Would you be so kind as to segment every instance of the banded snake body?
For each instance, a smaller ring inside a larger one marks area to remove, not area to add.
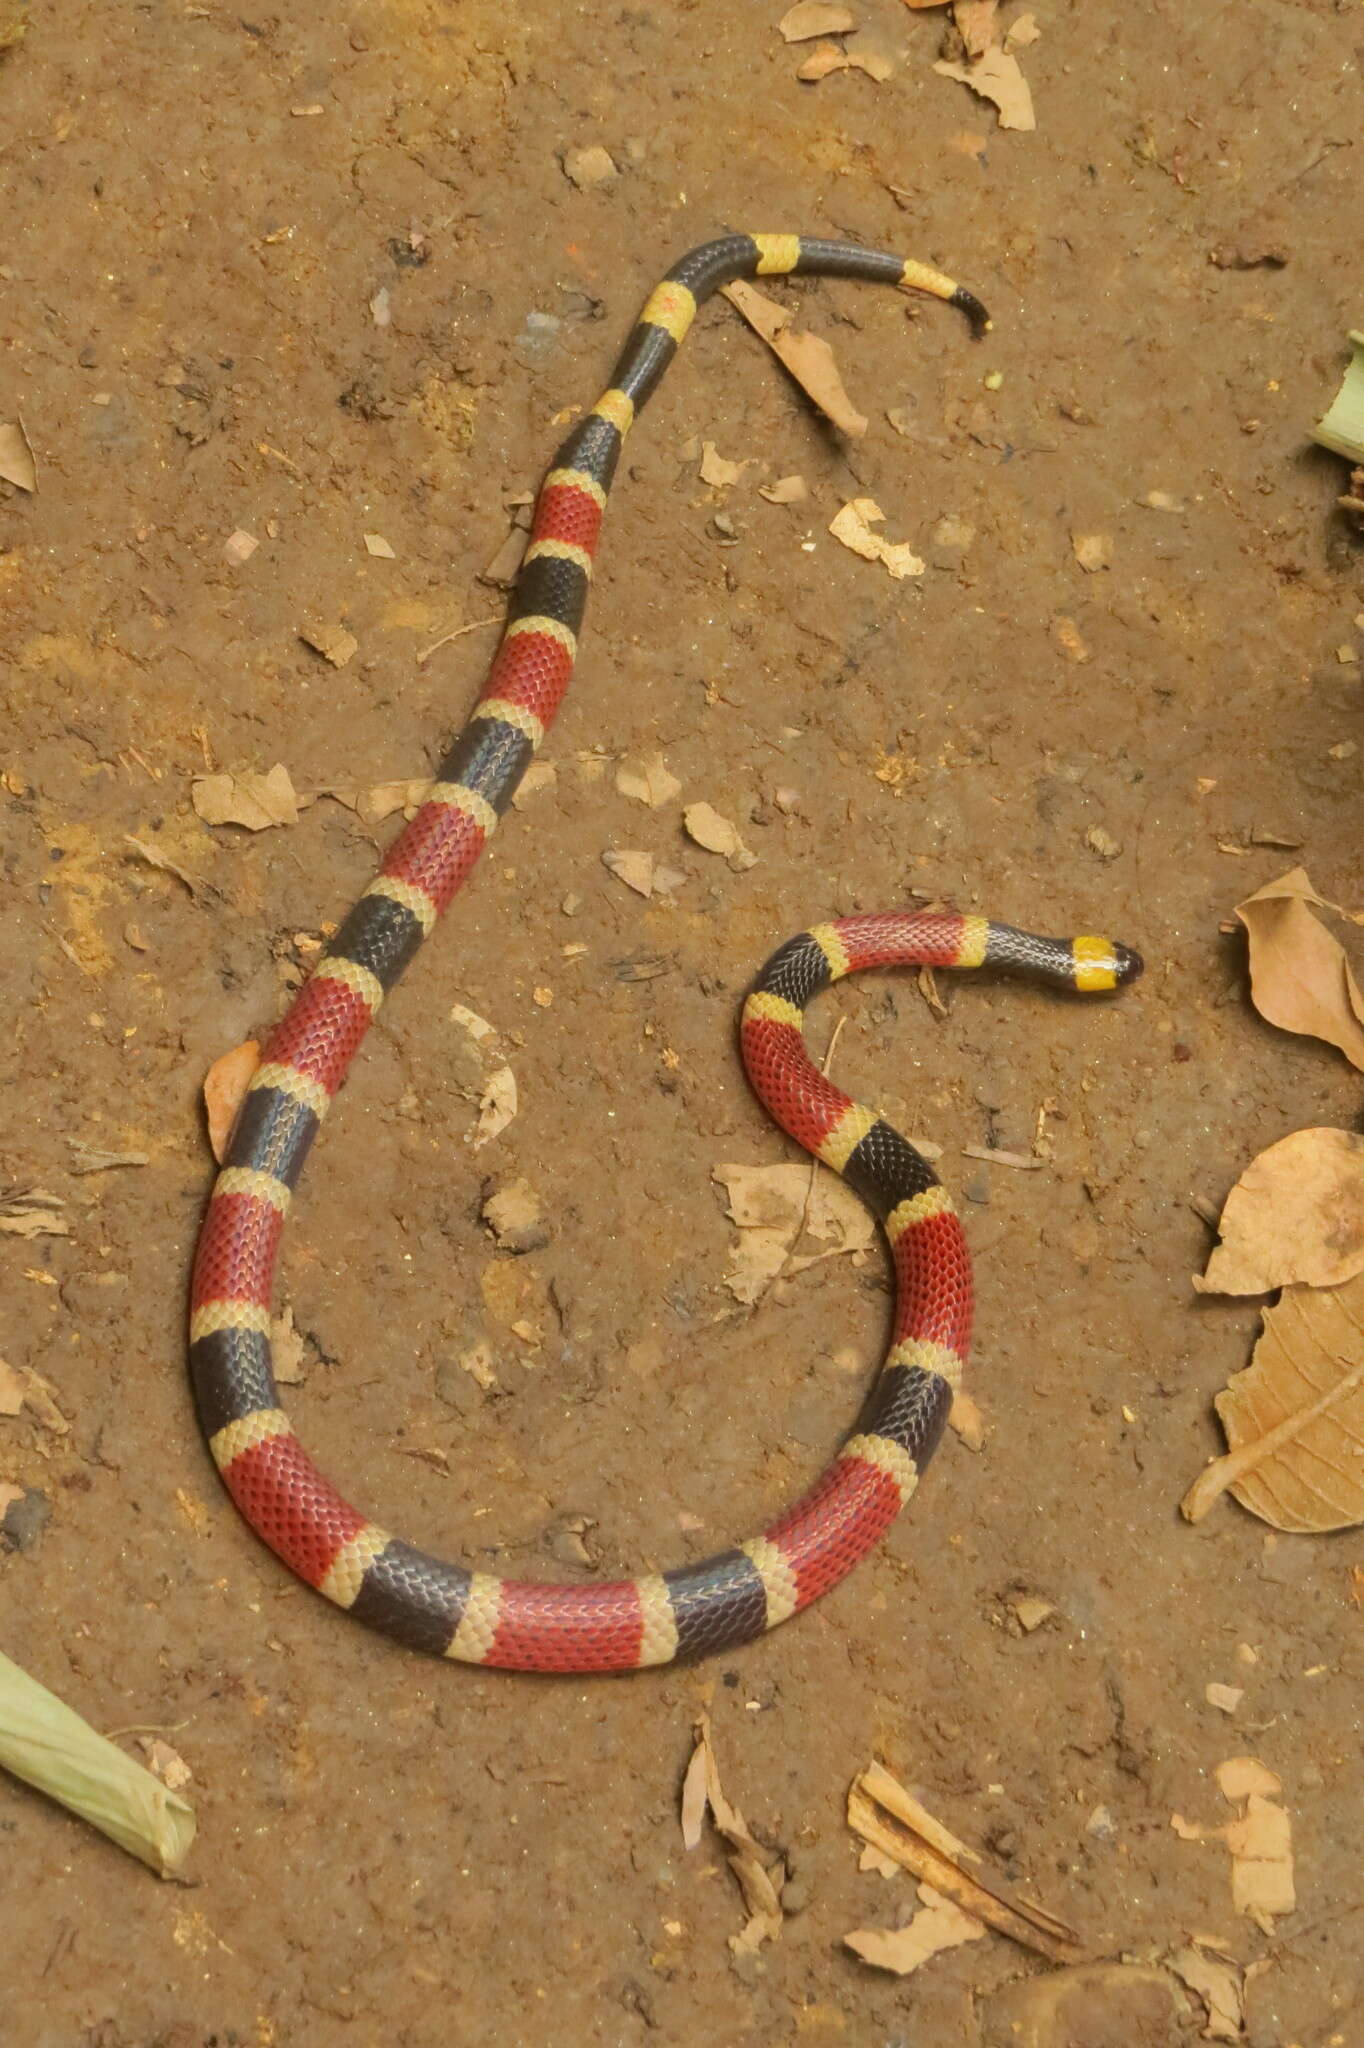
[[[348,1503],[313,1464],[281,1407],[270,1358],[270,1303],[281,1230],[306,1154],[377,1010],[476,863],[555,716],[571,676],[601,519],[624,439],[708,295],[738,277],[815,274],[874,280],[925,292],[963,310],[977,334],[989,324],[975,296],[927,266],[855,245],[788,235],[732,235],[699,246],[676,263],[646,303],[604,394],[568,435],[538,493],[529,543],[485,689],[421,805],[269,1039],[248,1088],[204,1218],[191,1285],[190,1364],[195,1400],[212,1456],[244,1518],[299,1577],[358,1618],[417,1650],[472,1663],[527,1670],[587,1673],[640,1668],[730,1647],[761,1635],[833,1587],[872,1548],[909,1498],[940,1437],[971,1339],[972,1279],[965,1241],[948,1196],[921,1155],[891,1127],[826,1080],[804,1050],[801,1016],[811,997],[847,972],[896,965],[1003,968],[1078,992],[1112,990],[1141,971],[1137,954],[1104,938],[1046,939],[974,916],[913,912],[843,918],[799,934],[771,958],[743,1008],[740,1049],[754,1090],[784,1130],[844,1178],[881,1218],[895,1268],[896,1300],[890,1348],[859,1425],[809,1492],[758,1537],[697,1564],[611,1583],[555,1584],[506,1579],[444,1562],[400,1540]]]

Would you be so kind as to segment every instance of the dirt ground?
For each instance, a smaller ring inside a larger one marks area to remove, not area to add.
[[[910,1916],[913,1882],[858,1871],[846,1787],[874,1756],[1110,1960],[1154,1961],[1199,1933],[1266,1967],[1247,1991],[1252,2048],[1364,2043],[1357,1536],[1278,1539],[1229,1500],[1191,1529],[1176,1504],[1220,1439],[1210,1400],[1247,1358],[1260,1304],[1192,1294],[1211,1239],[1191,1200],[1219,1201],[1256,1151],[1302,1125],[1356,1126],[1358,1078],[1327,1045],[1273,1031],[1251,1010],[1231,905],[1300,859],[1328,897],[1360,902],[1358,735],[1364,555],[1333,508],[1344,470],[1307,443],[1358,323],[1360,8],[1326,0],[1037,11],[1035,134],[1000,132],[991,108],[934,69],[946,16],[855,0],[862,40],[895,68],[801,84],[770,7],[333,0],[251,6],[33,0],[28,36],[1,61],[5,418],[22,417],[37,457],[36,496],[2,485],[4,1178],[60,1196],[69,1235],[0,1239],[1,1352],[47,1379],[71,1430],[0,1420],[0,1479],[35,1496],[0,1564],[0,1645],[103,1729],[156,1728],[189,1763],[200,1834],[182,1885],[165,1884],[21,1786],[0,1784],[0,2036],[15,2048],[278,2048],[727,2041],[883,2048],[1140,2048],[1198,2039],[1204,2012],[1100,1992],[1071,2031],[1015,2032],[1010,2002],[1045,1966],[994,1935],[899,1979],[857,1961],[842,1936]],[[909,1515],[826,1603],[741,1654],[616,1681],[544,1681],[415,1660],[300,1589],[236,1517],[201,1445],[182,1364],[186,1273],[211,1171],[198,1096],[210,1060],[275,1019],[318,931],[346,911],[392,833],[326,797],[260,834],[200,822],[193,776],[284,763],[300,793],[424,775],[480,686],[490,629],[423,651],[503,601],[480,577],[574,410],[592,401],[648,287],[681,249],[731,226],[842,234],[939,262],[982,294],[997,324],[977,347],[951,311],[851,282],[771,287],[832,344],[867,435],[835,435],[723,301],[709,307],[631,444],[613,498],[578,676],[547,752],[558,779],[527,798],[373,1033],[303,1184],[284,1263],[304,1357],[290,1409],[321,1465],[391,1528],[485,1568],[533,1576],[666,1567],[755,1529],[817,1472],[851,1421],[885,1342],[884,1260],[828,1258],[741,1311],[723,1283],[733,1233],[713,1168],[796,1157],[748,1096],[733,1046],[737,1001],[773,945],[814,918],[938,898],[1047,931],[1108,930],[1144,949],[1149,973],[1121,1000],[1088,1006],[1015,984],[957,983],[939,1019],[909,977],[864,977],[820,1005],[841,1084],[938,1145],[977,1260],[979,1451],[950,1436]],[[1226,1847],[1170,1827],[1229,1820],[1213,1767],[1242,1753],[1277,1772],[1294,1834],[1299,1910],[1267,1933],[1233,1909]],[[678,1786],[706,1702],[725,1787],[791,1880],[780,1938],[736,1956],[743,1908],[716,1838],[683,1852]],[[759,855],[740,873],[614,789],[617,762],[653,751]],[[865,494],[929,565],[900,582],[827,536],[838,507]],[[455,1005],[489,1019],[519,1087],[516,1120],[474,1153],[481,1071]],[[521,1256],[496,1245],[479,1212],[488,1178],[531,1183],[549,1242]],[[685,876],[670,899],[634,896],[601,863],[609,848],[647,850]],[[1030,1151],[1044,1103],[1052,1156],[1030,1173],[961,1156],[973,1144]],[[355,658],[335,669],[297,637],[309,620],[355,634]],[[728,490],[698,480],[705,439],[751,468]],[[597,144],[618,171],[580,190],[562,157]],[[772,505],[754,487],[796,472],[809,499]],[[1107,535],[1109,567],[1084,571],[1072,535]],[[1029,1634],[1011,1604],[1026,1593],[1055,1610]],[[1232,1718],[1206,1702],[1209,1682],[1244,1688]],[[82,1173],[91,1150],[146,1163]],[[486,1343],[493,1384],[459,1368]]]

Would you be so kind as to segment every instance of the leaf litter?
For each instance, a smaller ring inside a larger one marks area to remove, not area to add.
[[[194,777],[191,786],[191,800],[196,813],[207,825],[237,825],[254,832],[277,826],[297,825],[299,817],[299,800],[286,767],[278,762],[266,773],[247,771]]]
[[[1283,1787],[1277,1775],[1253,1757],[1244,1756],[1228,1759],[1216,1767],[1217,1786],[1228,1803],[1243,1808],[1236,1820],[1215,1827],[1191,1823],[1178,1813],[1171,1815],[1171,1826],[1182,1841],[1222,1840],[1232,1858],[1231,1879],[1234,1910],[1254,1920],[1266,1935],[1273,1937],[1273,1920],[1296,1911],[1296,1900],[1291,1820],[1285,1808],[1277,1803]]]
[[[260,1042],[248,1039],[222,1055],[211,1064],[205,1076],[203,1090],[209,1142],[216,1161],[222,1165],[241,1103],[260,1058]]]
[[[869,1211],[836,1175],[818,1174],[811,1185],[810,1169],[798,1162],[758,1166],[722,1164],[712,1169],[712,1179],[726,1191],[728,1215],[740,1233],[731,1246],[724,1284],[735,1300],[748,1307],[756,1304],[779,1275],[795,1275],[828,1258],[869,1251],[876,1227]],[[796,1248],[807,1241],[820,1248],[798,1253]]]
[[[1189,1522],[1198,1522],[1226,1490],[1269,1526],[1292,1533],[1315,1533],[1355,1526],[1364,1520],[1364,1272],[1335,1288],[1285,1287],[1277,1304],[1264,1312],[1262,1331],[1249,1366],[1234,1376],[1214,1403],[1229,1444],[1228,1453],[1206,1466],[1180,1505]]]
[[[983,1922],[924,1882],[917,1887],[922,1909],[899,1929],[861,1928],[844,1935],[843,1943],[869,1965],[901,1975],[909,1974],[938,1953],[987,1936],[988,1929]]]
[[[723,293],[811,398],[839,430],[856,439],[867,433],[868,419],[854,408],[844,387],[829,343],[805,330],[792,330],[795,311],[774,301],[741,280],[723,288]]]
[[[768,1865],[741,1812],[726,1797],[721,1787],[708,1716],[703,1710],[695,1725],[695,1748],[682,1784],[680,1814],[684,1848],[689,1853],[699,1844],[707,1811],[725,1846],[727,1858],[739,1886],[748,1915],[744,1928],[728,1942],[736,1955],[750,1954],[780,1933],[783,1917],[779,1892]]]
[[[1334,1288],[1364,1271],[1364,1137],[1348,1131],[1322,1126],[1296,1132],[1266,1149],[1249,1165],[1225,1201],[1218,1227],[1223,1242],[1210,1255],[1205,1274],[1192,1279],[1199,1293],[1258,1294],[1291,1284]]]
[[[907,543],[893,543],[871,530],[873,524],[884,521],[885,515],[874,499],[862,496],[845,504],[830,523],[829,532],[844,546],[864,559],[881,562],[892,577],[898,580],[923,574],[926,566]]]
[[[1022,1894],[995,1871],[984,1873],[982,1854],[961,1842],[881,1765],[875,1761],[854,1779],[848,1794],[847,1817],[850,1828],[882,1856],[905,1869],[962,1912],[1057,1963],[1076,1963],[1083,1953],[1074,1930]]]
[[[1364,1071],[1364,1000],[1342,945],[1313,912],[1323,909],[1354,923],[1363,919],[1328,902],[1317,893],[1305,869],[1299,866],[1258,890],[1235,907],[1235,915],[1245,927],[1248,939],[1252,1001],[1263,1018],[1287,1031],[1318,1037],[1340,1049],[1356,1068]]]

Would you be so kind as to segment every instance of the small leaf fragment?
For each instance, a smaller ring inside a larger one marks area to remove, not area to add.
[[[22,422],[0,424],[0,478],[29,494],[36,492],[36,467],[32,449]]]
[[[855,23],[851,11],[842,5],[828,4],[828,0],[798,0],[778,22],[778,30],[787,43],[847,33],[853,30]]]
[[[1031,133],[1037,126],[1030,89],[1015,56],[1000,47],[989,48],[975,63],[963,64],[941,59],[932,65],[936,73],[961,82],[997,107],[1000,128]]]
[[[669,771],[662,753],[654,753],[637,760],[626,760],[621,763],[615,776],[615,786],[618,793],[650,808],[657,808],[675,799],[680,793],[682,785],[679,779]]]
[[[938,1953],[984,1937],[988,1931],[984,1923],[924,1882],[917,1887],[922,1909],[905,1925],[897,1929],[859,1928],[843,1936],[844,1944],[869,1965],[901,1975],[908,1975]]]
[[[868,419],[854,408],[843,385],[829,343],[806,330],[790,330],[794,313],[754,289],[750,284],[740,281],[723,288],[723,293],[771,349],[812,400],[840,430],[855,438],[867,433]]]
[[[1249,1165],[1227,1198],[1218,1226],[1222,1241],[1212,1252],[1204,1275],[1193,1277],[1193,1287],[1200,1293],[1256,1294],[1294,1283],[1334,1288],[1364,1270],[1364,1136],[1325,1126],[1296,1132],[1266,1149]]]
[[[248,1085],[259,1063],[260,1047],[256,1040],[247,1040],[215,1060],[206,1074],[203,1086],[209,1141],[215,1159],[221,1164],[225,1157],[233,1126]]]
[[[278,762],[265,774],[255,771],[196,776],[191,783],[191,801],[198,816],[209,825],[237,825],[254,832],[277,826],[296,826],[299,816],[298,798],[286,767]]]
[[[683,820],[688,837],[705,850],[723,856],[733,871],[744,871],[755,865],[758,859],[744,843],[736,827],[706,802],[697,802],[684,807]]]
[[[847,502],[830,522],[829,531],[843,545],[864,559],[881,562],[892,577],[898,580],[924,574],[925,564],[906,543],[892,543],[871,530],[871,523],[884,521],[885,515],[873,498],[863,497]]]

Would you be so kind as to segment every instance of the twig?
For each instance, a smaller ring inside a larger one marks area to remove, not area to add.
[[[415,657],[418,666],[423,666],[435,652],[450,642],[489,625],[499,623],[503,615],[499,614],[469,623],[451,630]]]

